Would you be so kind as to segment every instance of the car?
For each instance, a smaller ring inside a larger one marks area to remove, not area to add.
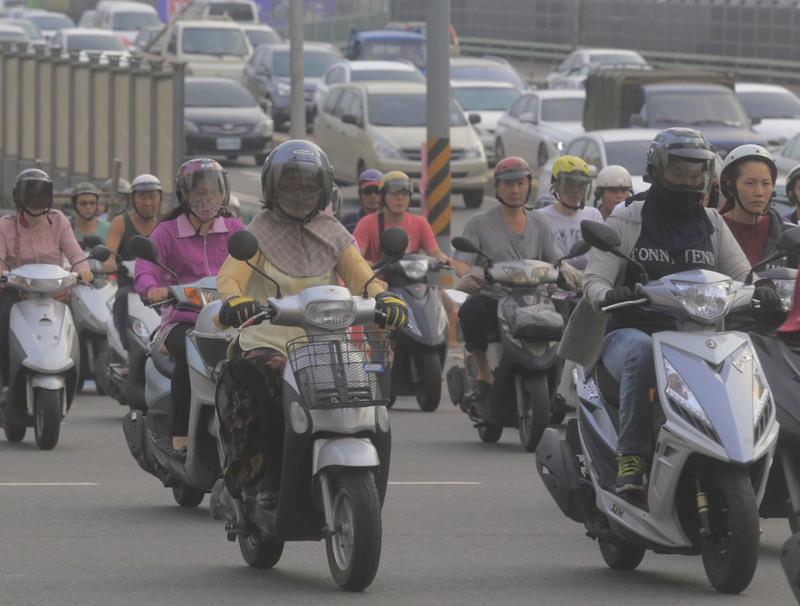
[[[582,48],[572,51],[547,77],[548,88],[553,89],[563,88],[574,89],[582,89],[590,70],[597,69],[620,68],[653,69],[639,52],[623,49],[593,48]]]
[[[96,10],[92,9],[87,9],[82,12],[77,24],[77,27],[93,27],[95,22]]]
[[[117,0],[101,0],[96,7],[94,27],[114,31],[128,47],[132,46],[137,35],[142,28],[161,25],[161,21],[154,7],[140,2],[129,2]]]
[[[31,21],[26,19],[8,18],[0,18],[0,23],[7,25],[13,25],[22,28],[27,35],[29,40],[33,42],[44,42],[45,39],[38,25]]]
[[[422,174],[421,149],[427,139],[426,114],[426,84],[411,82],[355,82],[333,85],[314,123],[315,140],[327,153],[334,167],[337,179],[342,183],[355,183],[360,173],[368,167],[385,172],[392,170],[404,170],[413,180],[419,180]],[[476,208],[481,205],[487,177],[487,162],[480,139],[461,108],[452,98],[450,108],[451,180],[452,192],[462,194],[467,208]]]
[[[384,26],[387,29],[411,31],[426,35],[426,22],[422,21],[391,21]],[[451,24],[448,28],[450,43],[450,56],[460,56],[460,43],[456,31]]]
[[[262,166],[272,145],[273,122],[259,106],[252,94],[241,83],[225,78],[209,78],[187,77],[185,81],[184,102],[184,118],[185,152],[187,156],[210,155],[223,155],[230,159],[234,159],[243,154],[252,155],[257,166]]]
[[[315,97],[315,105],[317,109],[321,106],[330,86],[334,84],[355,81],[398,81],[425,82],[425,77],[411,62],[399,61],[355,61],[343,60],[330,65],[317,86]]]
[[[38,10],[28,10],[20,14],[18,17],[34,22],[40,29],[45,38],[48,40],[59,30],[67,28],[74,28],[75,25],[71,18],[64,13],[37,9]]]
[[[225,16],[241,24],[247,23],[256,24],[260,23],[259,14],[259,8],[257,4],[251,0],[203,0],[197,3],[202,10],[202,18],[217,17]]]
[[[156,37],[161,32],[166,28],[163,24],[153,26],[143,27],[139,32],[134,40],[133,46],[133,50],[138,51],[143,51]],[[153,45],[149,50],[155,53],[159,53],[166,40],[166,36],[162,36],[160,40]]]
[[[383,30],[352,31],[347,46],[346,57],[351,60],[403,60],[411,62],[424,73],[427,67],[426,48],[426,41],[425,36],[416,32],[383,29]]]
[[[49,45],[54,48],[60,49],[64,52],[68,53],[86,51],[80,56],[81,60],[88,61],[89,55],[94,53],[107,58],[112,56],[129,57],[129,53],[121,40],[115,33],[108,30],[93,28],[66,28],[56,32],[50,40]]]
[[[29,42],[30,38],[26,32],[22,27],[16,25],[4,23],[0,23],[0,42]]]
[[[779,175],[787,175],[796,166],[800,163],[800,132],[788,140],[779,152],[775,153],[774,157],[778,170]]]
[[[584,90],[540,90],[521,95],[498,121],[496,130],[495,147],[496,157],[501,158],[510,155],[523,157],[533,167],[543,166],[550,158],[560,155],[566,142],[583,133],[582,121],[585,96]]]
[[[260,45],[244,67],[243,82],[263,107],[270,107],[276,130],[282,129],[290,116],[290,78],[289,43]],[[307,123],[311,124],[315,111],[314,99],[317,86],[328,67],[342,58],[341,52],[332,44],[315,42],[305,42],[303,46],[304,68],[304,93]]]
[[[785,87],[770,84],[742,83],[736,82],[735,87],[736,95],[751,120],[754,130],[766,139],[770,149],[775,150],[782,148],[789,138],[800,132],[800,98]]]
[[[786,177],[779,177],[776,182],[774,190],[774,195],[771,202],[771,206],[777,210],[780,215],[785,218],[793,213],[796,209],[795,205],[788,198],[786,191]]]
[[[450,76],[451,82],[463,80],[492,81],[507,82],[522,90],[528,90],[532,87],[526,82],[507,60],[495,57],[453,57],[450,61]]]
[[[268,25],[257,23],[242,23],[240,24],[252,46],[254,48],[262,44],[274,44],[283,42],[282,36]]]
[[[192,20],[175,20],[170,27],[171,31],[165,34],[167,38],[166,46],[159,45],[159,53],[145,53],[146,57],[153,55],[168,60],[173,63],[185,63],[186,75],[202,77],[223,77],[241,81],[243,67],[253,53],[252,48],[243,30],[237,23],[230,21]]]

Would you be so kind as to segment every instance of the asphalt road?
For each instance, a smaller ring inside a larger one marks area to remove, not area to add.
[[[30,435],[19,445],[0,440],[0,538],[0,605],[9,606],[57,604],[67,606],[268,604],[351,603],[404,605],[413,604],[627,605],[728,604],[733,598],[715,593],[706,580],[699,557],[647,555],[637,572],[623,574],[605,568],[596,545],[584,536],[581,527],[561,516],[535,473],[532,456],[520,450],[515,432],[507,430],[498,445],[483,445],[464,416],[446,401],[432,414],[421,413],[409,398],[401,398],[391,413],[394,439],[390,485],[383,514],[384,533],[382,559],[376,580],[363,596],[339,592],[329,575],[323,543],[288,543],[278,567],[270,571],[251,570],[242,562],[237,545],[226,541],[222,523],[209,518],[206,501],[194,511],[175,506],[170,491],[140,469],[127,450],[119,422],[124,410],[109,398],[82,394],[63,425],[60,443],[54,451],[38,452]],[[753,584],[735,604],[790,604],[792,598],[779,564],[780,546],[789,533],[785,521],[764,521],[760,565]]]

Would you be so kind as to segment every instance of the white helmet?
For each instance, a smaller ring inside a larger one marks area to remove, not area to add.
[[[163,189],[160,180],[152,174],[141,174],[134,179],[131,184],[131,193],[150,191],[156,191],[163,192]]]
[[[735,148],[724,159],[721,172],[721,177],[725,178],[728,171],[735,165],[745,161],[758,160],[764,161],[769,167],[772,175],[773,183],[777,178],[777,169],[774,158],[770,152],[762,146],[754,144],[746,144]]]
[[[602,188],[622,188],[633,189],[631,176],[628,170],[619,165],[609,165],[604,168],[597,174],[596,181],[596,187],[598,190]]]

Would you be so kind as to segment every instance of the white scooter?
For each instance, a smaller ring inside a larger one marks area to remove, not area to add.
[[[10,378],[8,391],[0,402],[0,418],[3,422],[6,438],[13,443],[24,439],[27,427],[33,426],[36,444],[41,450],[49,450],[55,447],[59,438],[61,420],[67,414],[76,392],[79,370],[79,344],[77,332],[69,306],[55,297],[57,293],[64,293],[77,285],[79,276],[57,265],[43,264],[28,264],[3,273],[2,280],[6,287],[15,289],[23,293],[22,299],[13,305],[10,312],[9,359]],[[103,262],[110,254],[105,246],[96,246],[88,257]]]

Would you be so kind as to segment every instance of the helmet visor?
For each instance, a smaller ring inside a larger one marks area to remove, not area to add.
[[[559,190],[563,193],[571,193],[581,195],[585,194],[591,182],[591,177],[585,175],[581,173],[561,173],[557,179]]]
[[[713,170],[713,160],[687,158],[669,153],[661,176],[664,186],[668,189],[675,191],[684,191],[706,193],[710,188]]]
[[[226,175],[216,167],[203,167],[195,170],[185,172],[178,177],[177,184],[185,201],[193,214],[203,221],[208,221],[216,216],[228,197],[228,185]]]
[[[392,179],[384,183],[383,188],[385,193],[395,193],[405,191],[411,194],[411,181],[408,179]]]
[[[17,195],[20,206],[35,211],[41,211],[49,209],[52,205],[53,199],[53,185],[51,181],[35,180],[21,180],[17,185]]]
[[[322,177],[322,171],[317,164],[296,162],[283,168],[280,175],[277,190],[277,204],[286,215],[299,220],[304,219],[319,208],[323,192]]]

